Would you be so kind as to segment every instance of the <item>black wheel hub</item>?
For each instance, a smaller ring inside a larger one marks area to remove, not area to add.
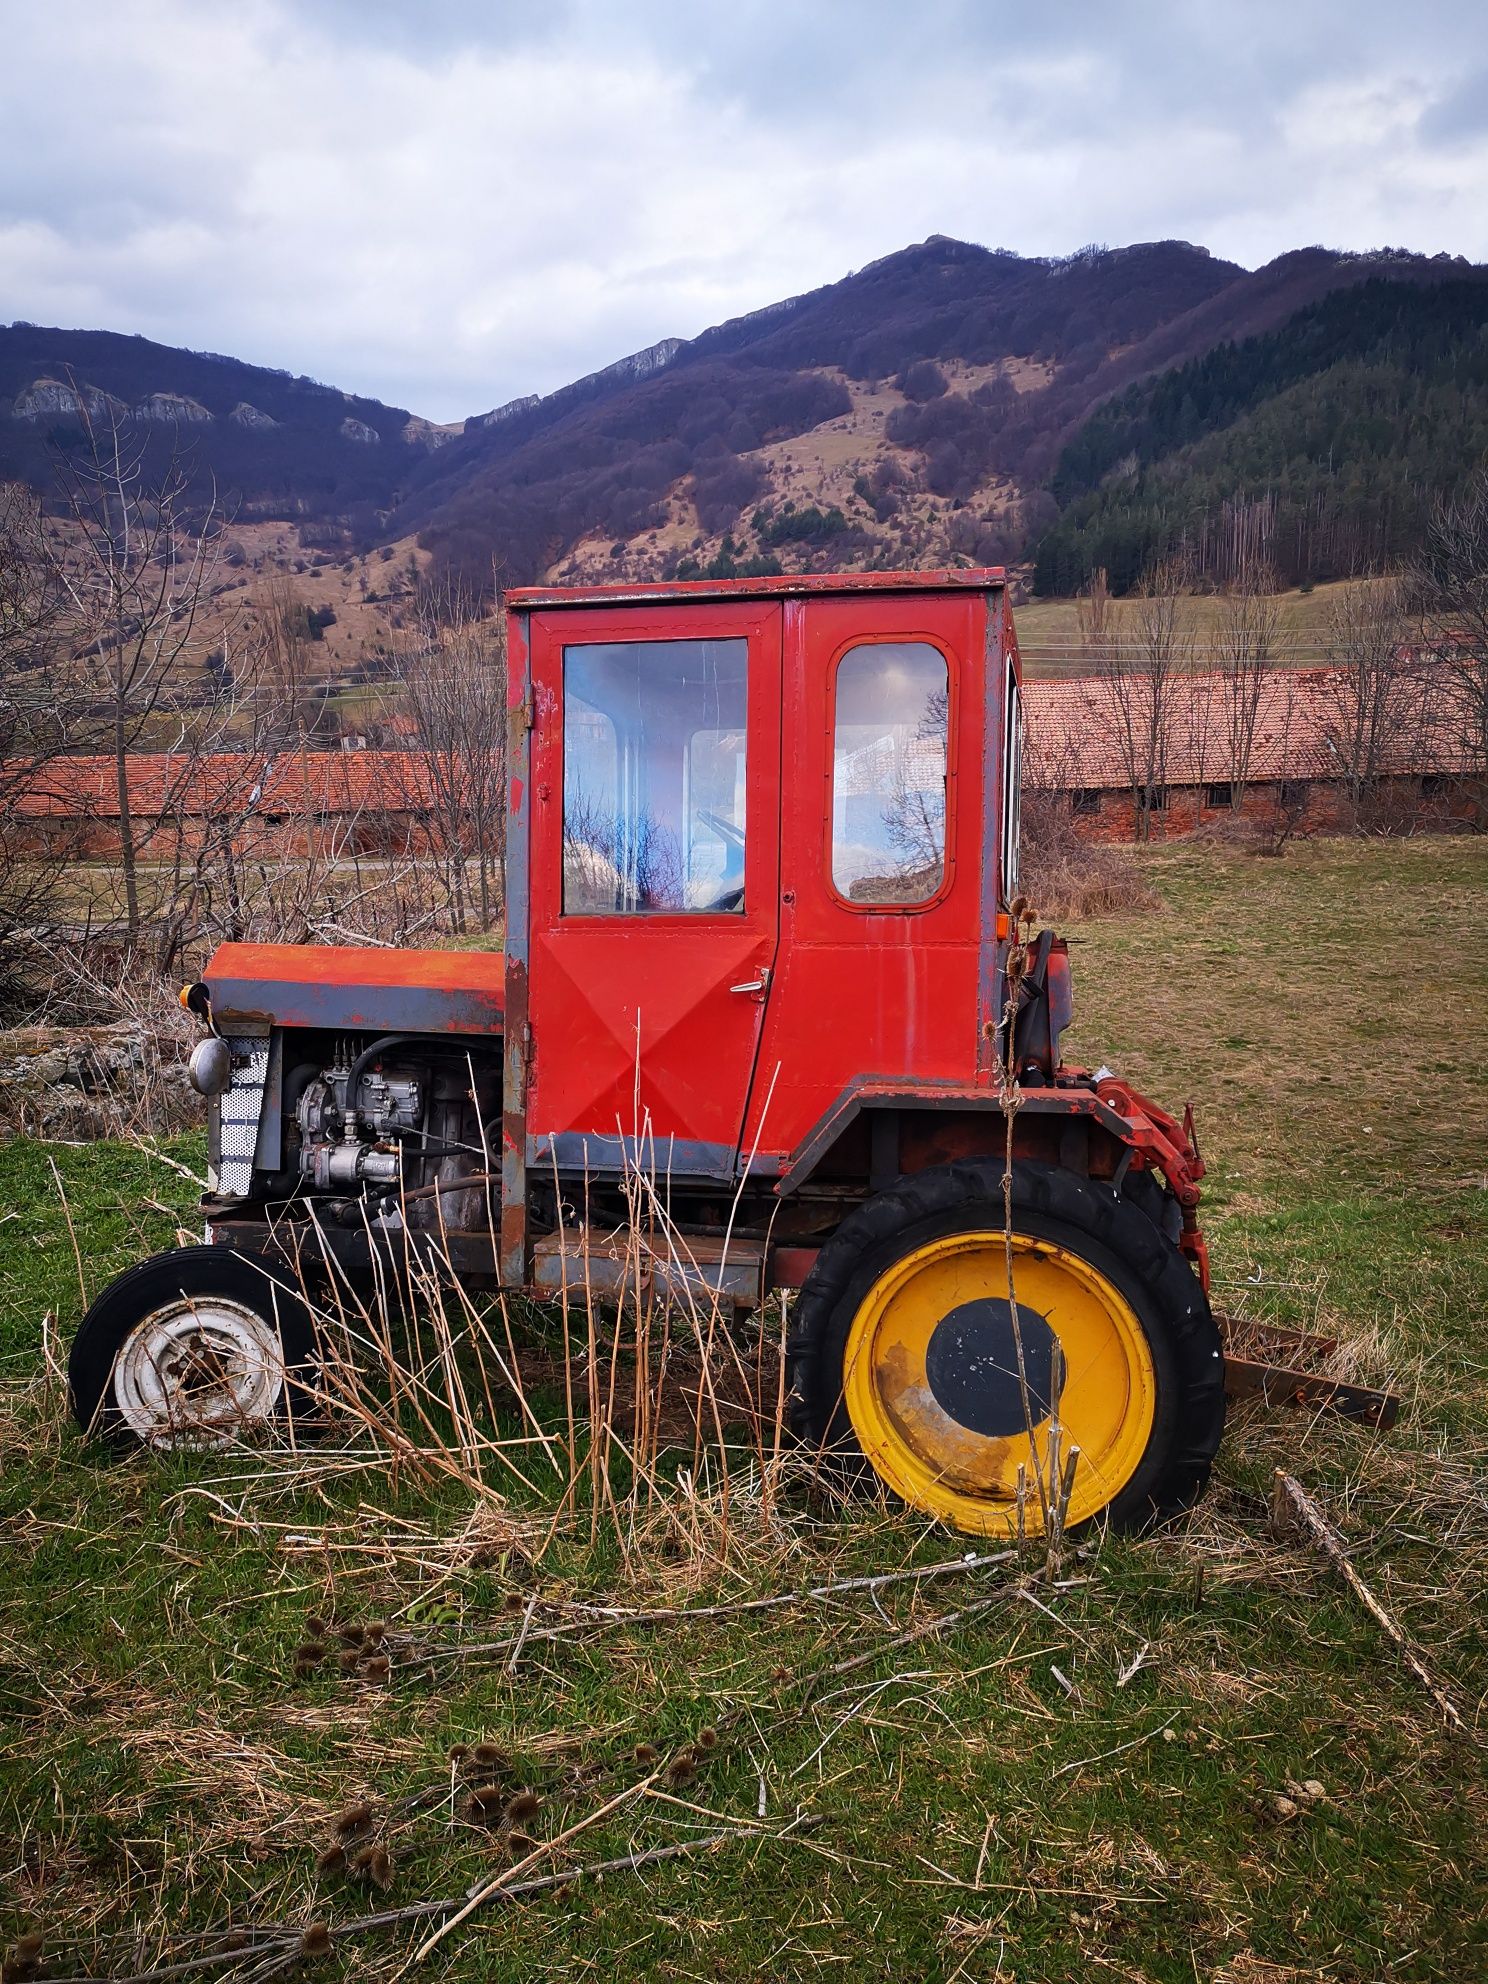
[[[1019,1303],[1015,1333],[1011,1304],[1004,1298],[980,1298],[960,1304],[943,1317],[932,1332],[926,1351],[926,1377],[935,1400],[950,1418],[968,1430],[992,1438],[1005,1438],[1028,1430],[1028,1416],[1036,1427],[1050,1412],[1055,1335],[1043,1315]],[[1019,1371],[1019,1337],[1028,1399],[1027,1414]]]

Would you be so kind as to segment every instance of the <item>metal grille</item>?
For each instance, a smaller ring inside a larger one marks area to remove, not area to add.
[[[247,1196],[251,1186],[268,1067],[269,1043],[266,1036],[227,1036],[232,1056],[231,1087],[220,1097],[217,1179],[217,1191],[228,1196]]]

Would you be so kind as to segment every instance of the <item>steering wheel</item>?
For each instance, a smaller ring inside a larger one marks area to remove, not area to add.
[[[697,817],[727,843],[742,853],[745,847],[745,836],[741,829],[712,811],[705,809],[698,809]]]

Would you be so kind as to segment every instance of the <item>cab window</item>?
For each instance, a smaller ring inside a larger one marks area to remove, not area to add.
[[[563,909],[566,915],[743,912],[744,897],[747,640],[608,643],[564,649]]]
[[[878,643],[852,648],[838,663],[835,685],[830,871],[836,892],[852,905],[904,905],[927,902],[940,891],[945,872],[949,684],[947,662],[940,650],[926,643]]]

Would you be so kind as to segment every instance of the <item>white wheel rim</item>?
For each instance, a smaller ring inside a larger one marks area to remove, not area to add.
[[[139,1323],[116,1355],[113,1377],[114,1396],[124,1422],[140,1440],[152,1446],[172,1448],[222,1446],[266,1423],[273,1415],[284,1389],[285,1369],[281,1343],[274,1325],[246,1306],[221,1296],[187,1297],[183,1293]]]

